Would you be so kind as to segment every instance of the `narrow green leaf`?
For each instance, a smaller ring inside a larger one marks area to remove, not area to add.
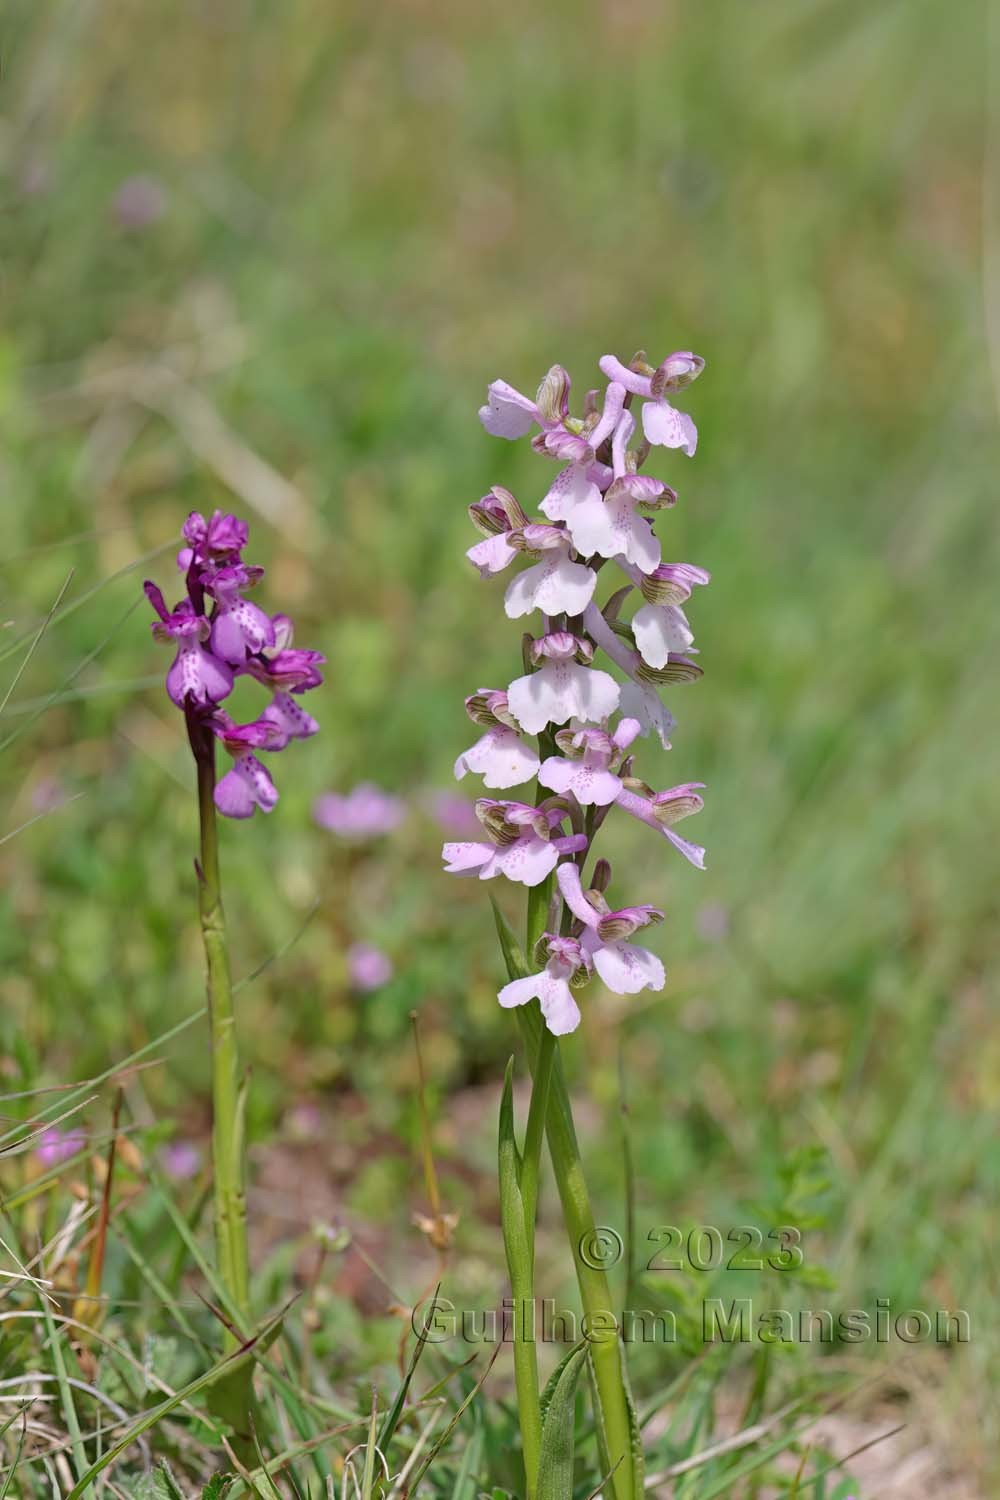
[[[484,1385],[504,1344],[499,1340],[493,1350],[482,1374],[465,1397],[447,1426],[424,1458],[416,1472],[411,1477],[407,1493],[414,1495],[423,1478],[451,1438],[461,1419]]]
[[[260,1334],[251,1339],[232,1354],[214,1364],[211,1368],[168,1399],[147,1411],[125,1434],[117,1443],[97,1460],[82,1476],[67,1495],[64,1500],[81,1500],[94,1480],[113,1463],[141,1436],[172,1411],[196,1394],[231,1376],[234,1370],[250,1363],[256,1352],[265,1350],[279,1334],[284,1314],[283,1310],[263,1328]]]
[[[566,1353],[553,1370],[540,1397],[540,1407],[543,1424],[548,1412],[557,1385],[567,1365],[578,1353],[580,1345],[575,1343]]]
[[[408,1363],[407,1369],[391,1406],[378,1433],[377,1445],[384,1455],[394,1434],[405,1405],[413,1375],[424,1350],[427,1340],[427,1334],[425,1330],[429,1325],[430,1319],[426,1319],[417,1337],[417,1341]],[[441,1283],[439,1282],[431,1299],[430,1318],[433,1318]]]
[[[377,1432],[376,1428],[377,1416],[377,1392],[373,1386],[372,1391],[372,1403],[368,1434],[365,1451],[365,1458],[361,1494],[362,1500],[371,1500],[375,1479],[375,1461],[377,1449]]]
[[[50,1305],[48,1294],[42,1290],[39,1299],[43,1310],[64,1419],[70,1436],[76,1476],[80,1474],[86,1466],[86,1454],[72,1392],[68,1377],[61,1338],[61,1331],[57,1328]]]
[[[538,1500],[572,1500],[573,1490],[575,1400],[578,1381],[588,1357],[588,1344],[583,1340],[563,1362],[549,1400],[542,1431],[537,1492]]]
[[[531,1285],[532,1261],[520,1182],[522,1163],[515,1136],[513,1101],[513,1076],[514,1058],[510,1057],[506,1068],[499,1115],[498,1144],[498,1168],[501,1223],[512,1287]]]
[[[474,1432],[464,1447],[454,1485],[451,1500],[475,1500],[476,1490],[475,1478],[481,1459],[483,1440],[483,1435],[481,1422],[477,1414]]]
[[[528,888],[526,932],[526,955],[529,962],[533,961],[535,945],[547,928],[555,877],[551,874],[537,886]]]
[[[22,1419],[13,1461],[9,1467],[0,1494],[0,1500],[4,1500],[8,1496],[13,1479],[20,1463],[26,1437],[26,1414],[32,1402],[29,1398],[22,1407],[16,1410],[0,1427],[0,1437],[4,1436],[8,1429],[18,1418]]]

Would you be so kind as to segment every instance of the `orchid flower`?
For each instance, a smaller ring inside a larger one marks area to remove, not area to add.
[[[587,840],[582,834],[552,836],[552,831],[566,818],[566,809],[560,806],[543,808],[518,803],[481,799],[475,806],[490,842],[463,842],[445,843],[443,851],[446,872],[471,876],[484,880],[503,874],[510,880],[532,887],[541,883],[555,868],[560,854],[573,854],[586,848]]]
[[[272,812],[280,797],[267,770],[252,752],[256,749],[281,749],[280,732],[262,718],[245,725],[237,725],[226,715],[219,712],[212,724],[213,732],[234,759],[233,767],[222,776],[215,787],[214,796],[216,806],[223,815],[236,819],[249,818],[258,807],[264,813]]]
[[[246,659],[276,645],[273,621],[259,606],[244,598],[241,591],[255,584],[263,575],[263,569],[236,563],[206,574],[203,579],[207,590],[215,600],[217,608],[212,625],[211,639],[212,649],[216,656],[232,665],[242,665]]]
[[[181,709],[188,699],[203,707],[220,702],[228,696],[233,686],[233,673],[228,664],[214,656],[205,646],[211,632],[209,621],[197,612],[189,599],[182,600],[172,613],[167,611],[162,593],[154,584],[147,582],[144,587],[147,596],[160,618],[151,625],[154,638],[160,641],[171,641],[176,644],[177,652],[166,679],[167,692],[172,702]]]
[[[629,788],[623,788],[616,801],[623,810],[663,835],[687,860],[698,868],[704,869],[705,849],[686,840],[675,833],[671,825],[702,810],[704,803],[699,793],[704,787],[704,783],[686,783],[647,797],[640,795]]]
[[[589,642],[566,631],[553,632],[531,642],[530,655],[539,670],[516,679],[508,688],[508,700],[511,711],[525,733],[537,734],[551,724],[562,724],[572,718],[587,722],[599,723],[615,711],[619,700],[619,685],[605,672],[591,668],[593,649]]]
[[[568,415],[569,376],[561,366],[554,365],[541,382],[534,402],[506,382],[497,380],[488,387],[487,402],[479,411],[480,422],[491,435],[513,440],[525,436],[536,423],[544,433],[559,427]]]
[[[483,775],[484,785],[492,789],[506,789],[529,780],[537,773],[539,757],[535,749],[524,740],[518,731],[517,723],[509,709],[507,693],[498,690],[483,689],[466,699],[466,712],[473,722],[486,728],[482,737],[456,760],[454,770],[456,779],[461,780],[469,771]]]
[[[571,982],[581,970],[585,979],[590,971],[590,959],[576,939],[545,933],[543,938],[549,958],[543,970],[533,975],[511,981],[500,990],[497,998],[504,1009],[520,1006],[536,998],[540,1001],[542,1014],[552,1035],[565,1035],[575,1030],[581,1021],[581,1014],[571,992]]]
[[[659,480],[639,474],[629,468],[627,448],[634,430],[634,418],[626,410],[619,418],[612,436],[612,481],[602,498],[598,485],[585,480],[554,494],[555,485],[541,505],[549,517],[564,520],[575,547],[581,556],[621,557],[644,573],[651,573],[660,563],[660,545],[648,518],[638,513],[637,506],[660,508],[675,503],[677,495]]]
[[[468,507],[470,518],[487,539],[468,549],[466,555],[484,578],[503,570],[519,555],[511,540],[512,534],[528,523],[528,518],[512,494],[500,486],[494,486],[490,493]]]
[[[597,729],[563,730],[556,733],[556,741],[568,754],[562,757],[548,757],[537,771],[540,785],[562,795],[572,794],[582,806],[606,806],[616,801],[622,791],[622,780],[611,768],[620,763],[625,751],[639,733],[642,726],[636,719],[623,718],[612,735]]]
[[[530,524],[511,534],[510,543],[532,554],[541,554],[541,560],[514,578],[508,586],[505,595],[505,612],[509,618],[517,618],[538,609],[548,615],[581,613],[593,598],[598,576],[588,567],[571,559],[572,543],[566,531],[552,525]]]
[[[691,418],[673,407],[666,399],[665,392],[678,390],[693,382],[704,370],[704,360],[688,351],[671,354],[655,371],[639,355],[628,368],[612,355],[603,356],[599,362],[602,372],[613,382],[622,384],[630,393],[643,398],[642,423],[646,439],[651,445],[680,449],[692,458],[697,448],[697,430]],[[642,365],[640,370],[633,368],[637,364]]]
[[[619,995],[634,994],[646,989],[661,990],[665,982],[665,971],[659,958],[648,950],[630,943],[628,939],[636,931],[663,918],[663,913],[655,907],[645,905],[612,911],[597,893],[584,894],[578,866],[568,862],[559,866],[556,879],[567,907],[582,925],[580,944],[599,976],[611,991]]]
[[[268,770],[254,752],[284,750],[293,740],[312,736],[320,726],[296,699],[321,684],[320,653],[292,649],[292,624],[285,614],[272,617],[242,594],[263,576],[263,570],[241,561],[250,533],[245,521],[217,510],[209,519],[194,511],[187,517],[177,561],[185,578],[186,597],[169,613],[159,587],[147,580],[143,589],[157,616],[152,626],[155,639],[175,642],[177,652],[166,678],[167,696],[182,712],[196,771],[199,820],[198,906],[206,968],[206,1007],[209,1019],[213,1125],[212,1139],[213,1207],[217,1271],[229,1315],[223,1340],[226,1356],[240,1349],[254,1324],[246,1211],[246,1169],[241,1072],[222,894],[217,813],[240,821],[273,810],[280,797]],[[231,694],[236,673],[251,677],[270,690],[270,701],[254,721],[238,725],[220,705]],[[253,1399],[249,1370],[232,1376],[230,1400],[247,1411]],[[231,768],[218,778],[216,739],[232,759]]]
[[[208,521],[199,512],[191,512],[181,529],[186,545],[177,556],[178,567],[186,574],[193,565],[205,567],[215,565],[219,566],[237,560],[249,538],[248,524],[232,515],[217,509]]]

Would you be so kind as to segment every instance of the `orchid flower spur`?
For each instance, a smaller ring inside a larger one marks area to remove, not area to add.
[[[502,380],[493,382],[479,416],[489,434],[511,440],[529,436],[534,452],[560,465],[554,477],[540,485],[538,521],[511,492],[497,485],[468,509],[483,537],[466,554],[484,581],[510,571],[503,595],[504,614],[529,625],[522,643],[523,670],[505,688],[481,689],[466,700],[467,714],[484,732],[455,762],[456,779],[476,773],[491,792],[537,783],[518,803],[482,797],[475,805],[485,838],[443,845],[446,872],[527,886],[527,930],[523,952],[498,914],[510,981],[498,991],[499,1004],[516,1010],[535,1076],[523,1152],[513,1146],[513,1110],[508,1081],[501,1110],[500,1172],[505,1248],[516,1306],[534,1297],[532,1250],[541,1136],[546,1128],[570,1240],[575,1248],[593,1225],[555,1041],[583,1024],[579,997],[594,976],[619,996],[664,989],[666,978],[661,959],[632,938],[663,915],[649,903],[613,907],[606,898],[612,868],[604,858],[593,861],[596,836],[617,809],[660,835],[696,867],[704,867],[704,850],[675,834],[673,823],[702,809],[701,783],[690,782],[656,793],[634,773],[636,740],[652,733],[667,751],[675,723],[660,690],[700,679],[691,625],[683,606],[710,575],[692,563],[664,563],[657,526],[679,497],[665,480],[640,471],[654,449],[696,453],[697,433],[692,419],[668,400],[700,375],[705,361],[683,350],[653,366],[639,353],[627,364],[610,354],[599,361],[608,385],[587,395],[580,415],[571,414],[569,375],[553,364],[533,399]],[[632,1443],[626,1377],[615,1346],[591,1350],[605,1462],[615,1500],[637,1500],[642,1493],[642,1462]],[[537,1368],[530,1340],[515,1327],[514,1355],[528,1500],[538,1482],[541,1423]],[[578,1268],[586,1312],[606,1313],[612,1306],[603,1272]]]
[[[301,695],[321,685],[322,654],[292,647],[292,625],[286,615],[270,615],[244,596],[263,576],[263,570],[242,561],[250,530],[244,521],[218,510],[209,518],[194,512],[186,520],[177,563],[184,579],[185,596],[169,611],[160,588],[148,581],[143,587],[155,613],[153,636],[176,647],[166,680],[167,697],[184,713],[188,740],[197,767],[200,843],[197,865],[199,906],[206,963],[212,1061],[214,1222],[218,1272],[227,1296],[226,1348],[231,1352],[240,1346],[250,1327],[249,1262],[246,1222],[244,1116],[229,959],[222,902],[216,813],[239,820],[275,808],[279,791],[256,752],[274,753],[318,732],[318,723],[300,704]],[[232,1442],[252,1462],[252,1366],[246,1365],[227,1376],[229,1412],[237,1412]],[[238,725],[222,706],[240,675],[255,679],[269,696],[256,720]],[[232,758],[232,767],[216,779],[216,740]]]

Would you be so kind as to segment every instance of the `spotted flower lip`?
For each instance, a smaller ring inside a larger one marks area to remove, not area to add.
[[[570,756],[548,757],[538,770],[538,778],[541,785],[562,795],[572,794],[582,806],[607,806],[618,800],[622,787],[622,781],[612,768],[639,733],[641,726],[637,720],[625,718],[621,720],[613,735],[600,730],[560,731],[555,737],[561,747],[572,752]]]
[[[241,591],[257,582],[263,570],[236,564],[221,569],[202,580],[215,601],[216,609],[211,628],[211,643],[214,654],[231,665],[242,665],[247,659],[275,645],[275,632],[272,620],[261,607],[244,598]]]
[[[171,612],[167,611],[161,590],[148,581],[143,587],[159,618],[150,627],[156,640],[176,643],[176,655],[166,677],[167,693],[176,706],[183,707],[187,699],[206,708],[224,700],[233,689],[233,674],[227,663],[216,658],[205,646],[211,628],[208,619],[196,613],[189,599],[185,599]]]
[[[454,769],[455,778],[460,780],[469,772],[482,774],[484,786],[496,789],[505,789],[528,782],[538,771],[540,761],[536,750],[513,729],[503,724],[497,724],[485,731],[477,742],[457,758]]]
[[[525,546],[541,553],[541,560],[514,577],[505,593],[505,611],[509,618],[519,618],[537,609],[550,616],[565,613],[572,616],[582,613],[593,597],[598,577],[591,569],[572,559],[572,542],[567,533],[555,527],[534,525],[525,527],[510,536],[524,542]]]
[[[215,805],[223,815],[236,819],[250,818],[258,807],[265,814],[273,811],[279,799],[279,794],[267,769],[251,752],[244,752],[236,757],[230,770],[219,779],[214,791]]]
[[[510,710],[525,733],[538,734],[550,724],[562,724],[571,719],[592,723],[600,723],[614,713],[619,704],[619,686],[609,674],[582,664],[576,657],[592,658],[592,648],[569,632],[554,632],[534,642],[530,653],[539,664],[539,669],[515,680],[508,689],[508,702]]]

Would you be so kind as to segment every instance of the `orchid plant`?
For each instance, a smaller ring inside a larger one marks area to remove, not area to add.
[[[279,795],[270,774],[256,752],[272,754],[316,733],[320,726],[301,704],[301,695],[321,684],[322,654],[292,646],[292,623],[285,614],[269,615],[246,595],[263,578],[263,569],[242,562],[249,534],[246,522],[218,510],[208,519],[196,512],[187,517],[177,563],[184,580],[185,596],[169,611],[160,588],[148,581],[144,589],[157,617],[152,626],[155,639],[174,645],[176,654],[166,676],[166,691],[172,703],[184,713],[188,739],[196,767],[200,824],[200,851],[196,866],[205,957],[212,1054],[214,1212],[218,1272],[227,1296],[231,1347],[246,1333],[250,1314],[243,1127],[244,1106],[222,898],[216,813],[238,820],[273,811]],[[251,677],[270,694],[256,720],[238,725],[222,706],[239,677]],[[216,741],[232,760],[229,769],[217,780]]]
[[[649,827],[698,869],[704,867],[704,850],[677,834],[674,824],[702,808],[701,782],[656,791],[634,773],[636,739],[652,735],[668,750],[674,721],[658,694],[661,687],[700,678],[685,603],[710,577],[701,567],[663,560],[653,518],[676,503],[677,494],[661,480],[640,472],[655,447],[695,454],[697,435],[693,420],[668,399],[701,375],[705,361],[690,352],[676,352],[654,368],[640,352],[626,365],[610,354],[599,361],[607,386],[587,393],[581,416],[570,415],[570,377],[558,364],[548,371],[533,401],[503,381],[493,382],[479,416],[488,433],[510,441],[532,435],[534,451],[559,465],[540,502],[541,520],[532,520],[511,493],[498,485],[470,507],[470,517],[484,537],[466,555],[485,579],[526,561],[505,588],[504,607],[508,619],[541,618],[523,641],[523,672],[504,689],[481,688],[466,700],[466,711],[482,735],[455,763],[456,778],[477,773],[488,791],[502,794],[534,781],[530,801],[486,795],[475,802],[483,839],[444,844],[445,871],[486,880],[501,876],[527,888],[527,926],[524,952],[494,906],[509,973],[498,1003],[518,1011],[534,1078],[522,1149],[514,1139],[510,1067],[501,1107],[500,1186],[505,1245],[514,1303],[514,1357],[527,1493],[534,1496],[545,1468],[547,1412],[553,1404],[540,1396],[535,1347],[523,1321],[534,1299],[533,1253],[541,1137],[546,1130],[589,1327],[598,1434],[616,1500],[637,1500],[643,1491],[642,1454],[607,1279],[581,1252],[595,1228],[556,1041],[582,1024],[578,996],[594,975],[619,996],[665,987],[662,960],[632,939],[664,914],[651,904],[614,907],[607,898],[613,874],[608,860],[593,856],[596,837],[613,808]],[[597,602],[601,573],[609,562],[618,575],[603,604]],[[622,612],[633,598],[638,605],[627,620]]]

